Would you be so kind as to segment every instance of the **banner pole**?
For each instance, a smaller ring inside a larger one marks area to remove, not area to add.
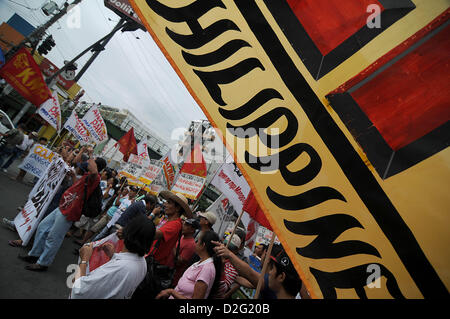
[[[273,231],[271,240],[267,251],[264,260],[263,266],[258,282],[256,289],[255,295],[254,295],[253,299],[258,299],[259,297],[262,286],[264,280],[264,276],[267,271],[268,262],[270,258],[272,249],[274,244],[274,240],[276,236],[275,231],[274,233]]]
[[[218,173],[220,169],[221,169],[224,164],[223,162],[222,165],[220,165],[216,171],[213,176],[208,183],[205,183],[205,184],[201,192],[201,193],[193,204],[193,206],[194,208],[196,204],[197,205],[200,199],[203,195],[207,188],[208,188],[212,181]],[[209,169],[211,168],[212,164],[212,162],[209,167],[206,175],[205,180],[205,182],[207,178],[209,173]]]
[[[230,240],[228,240],[226,247],[228,248],[229,243],[230,245],[231,240],[232,239],[239,224],[244,213],[244,211],[243,209],[237,220],[236,221],[235,225],[231,234],[229,238],[230,238]]]
[[[52,149],[53,146],[58,138],[60,137],[59,132],[55,138],[54,138],[52,143],[49,148]]]

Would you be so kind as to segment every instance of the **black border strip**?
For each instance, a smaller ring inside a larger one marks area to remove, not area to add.
[[[413,279],[424,297],[429,298],[437,297],[448,298],[448,292],[445,286],[426,257],[416,239],[374,177],[330,115],[284,49],[277,36],[254,1],[244,0],[236,0],[235,3],[244,18],[288,88],[300,104],[307,115],[313,126],[340,166],[342,170],[390,242]],[[281,11],[276,14],[283,14]]]
[[[409,0],[377,0],[381,3],[385,10],[380,13],[381,28],[375,28],[371,29],[365,25],[324,57],[285,0],[264,0],[266,5],[301,59],[312,76],[317,80],[327,74],[363,47],[373,39],[410,12],[415,9],[415,5]]]

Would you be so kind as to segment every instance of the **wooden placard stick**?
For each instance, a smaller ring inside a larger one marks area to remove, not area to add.
[[[253,299],[258,299],[262,286],[264,280],[264,276],[267,271],[267,268],[274,242],[274,240],[276,236],[275,232],[273,232],[271,240],[267,251],[265,256],[263,266],[260,277],[258,281],[258,282],[255,294]]]

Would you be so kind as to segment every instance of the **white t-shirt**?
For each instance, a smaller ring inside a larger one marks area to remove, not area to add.
[[[16,147],[23,151],[25,151],[34,144],[34,140],[29,138],[28,135],[24,135],[24,137],[23,141],[20,145],[16,145]]]
[[[113,255],[110,261],[92,271],[87,275],[79,278],[75,281],[69,299],[130,299],[135,290],[145,277],[147,270],[147,265],[144,257],[138,256],[137,254],[128,252],[122,252]]]

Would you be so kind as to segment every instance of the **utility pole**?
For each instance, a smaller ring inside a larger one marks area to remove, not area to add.
[[[56,72],[48,78],[46,79],[46,83],[48,84],[60,74],[63,72],[82,56],[95,47],[99,45],[104,41],[105,41],[104,45],[105,44],[111,39],[114,34],[122,28],[126,27],[128,23],[129,24],[132,24],[136,22],[127,22],[126,20],[122,19],[121,19],[114,29],[108,34],[84,50]],[[84,73],[89,65],[91,64],[93,60],[91,56],[91,59],[87,62],[90,64],[82,69],[83,73]],[[80,78],[82,74],[76,78],[78,79]],[[95,58],[98,54],[94,56],[94,60]]]
[[[97,57],[104,49],[107,43],[111,40],[115,33],[116,32],[112,32],[103,40],[104,41],[99,43],[100,45],[99,49],[97,49],[97,50],[85,64],[81,70],[77,72],[76,76],[73,80],[74,82],[78,82],[78,81],[85,72],[87,69]],[[122,18],[117,24],[113,30],[118,29],[116,30],[120,29],[120,27],[124,25],[125,19]]]
[[[6,61],[10,59],[16,52],[28,42],[35,43],[31,46],[33,46],[33,52],[35,47],[47,29],[68,12],[68,6],[74,6],[78,4],[83,0],[75,0],[69,5],[68,2],[64,2],[64,7],[57,13],[48,21],[44,24],[35,30],[27,37],[23,40],[16,46],[9,50],[5,56]]]

